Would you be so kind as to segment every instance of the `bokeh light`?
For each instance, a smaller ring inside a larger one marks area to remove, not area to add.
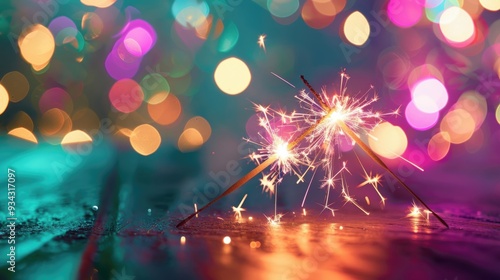
[[[348,16],[344,23],[343,28],[343,33],[347,40],[352,44],[358,46],[365,44],[369,37],[370,33],[370,26],[367,19],[363,14],[358,11],[355,11]]]
[[[496,109],[496,113],[495,114],[497,122],[500,124],[500,104],[499,104]]]
[[[118,135],[122,135],[128,137],[130,137],[132,133],[132,130],[127,128],[121,128],[114,134]]]
[[[129,22],[125,28],[123,28],[127,30],[125,35],[123,39],[123,43],[127,51],[134,56],[141,57],[148,53],[153,47],[156,43],[157,37],[156,33],[153,27],[147,22],[143,20],[134,20]]]
[[[396,25],[403,28],[407,28],[415,25],[419,22],[421,18],[423,13],[423,9],[421,5],[418,1],[411,1],[389,0],[387,7],[387,14],[390,20]]]
[[[144,100],[149,103],[156,104],[160,103],[167,97],[170,92],[170,85],[163,75],[157,73],[151,73],[144,76],[140,83],[143,90],[144,96]]]
[[[33,133],[27,129],[23,127],[18,127],[20,128],[16,128],[9,131],[8,134],[9,135],[22,139],[29,142],[38,143],[38,141]]]
[[[137,74],[144,55],[145,55],[152,49],[156,42],[157,38],[156,32],[152,26],[147,22],[143,20],[137,19],[127,23],[120,34],[122,35],[115,43],[112,49],[109,53],[104,64],[109,75],[116,80],[131,78]]]
[[[321,14],[325,16],[334,16],[340,12],[341,11],[342,11],[346,4],[346,0],[311,0],[312,4],[313,4],[315,9]]]
[[[221,19],[217,19],[214,25],[214,17],[211,15],[209,15],[204,22],[195,28],[196,30],[196,34],[198,38],[205,40],[210,36],[211,36],[215,39],[219,38],[219,37],[224,29],[224,24],[222,20]],[[210,33],[213,32],[213,34]]]
[[[205,23],[210,10],[208,5],[206,1],[200,0],[175,0],[172,6],[172,12],[175,19],[179,24],[185,28],[195,28]]]
[[[158,104],[162,102],[168,97],[169,93],[170,92],[163,91],[161,92],[159,92],[150,97],[147,101],[147,103],[155,105],[156,104]]]
[[[448,153],[450,149],[450,137],[448,133],[446,132],[438,132],[437,134],[433,135],[428,144],[427,151],[430,158],[435,161],[438,161],[444,158]]]
[[[30,27],[19,37],[18,42],[22,57],[29,63],[37,70],[42,70],[39,68],[45,68],[48,64],[54,53],[55,49],[55,43],[54,38],[52,34],[48,28],[39,24]]]
[[[203,143],[207,142],[209,139],[211,135],[212,131],[211,127],[208,121],[204,118],[200,116],[198,116],[191,118],[186,124],[183,130],[186,130],[192,128],[196,129],[199,132],[203,139]]]
[[[446,39],[454,43],[463,43],[473,38],[475,32],[475,28],[474,23],[472,19],[468,13],[462,9],[458,7],[450,7],[443,12],[439,20],[439,26],[441,31]]]
[[[55,42],[58,47],[64,44],[69,43],[75,40],[79,32],[76,27],[76,24],[69,18],[65,16],[61,16],[53,19],[50,23],[48,27],[51,32],[55,38]]]
[[[201,147],[203,144],[204,139],[200,132],[197,129],[193,128],[189,128],[185,130],[184,130],[180,136],[178,142],[178,147],[181,152],[190,152],[195,150]]]
[[[460,0],[462,5],[461,4],[461,8],[465,10],[474,20],[478,19],[481,15],[481,14],[484,10],[484,9],[478,0],[469,1],[461,0]]]
[[[148,124],[145,124],[138,126],[134,129],[130,135],[130,141],[131,145],[136,152],[144,156],[152,155],[159,147],[161,143],[161,137],[158,131],[152,126]]]
[[[142,60],[141,57],[135,56],[129,53],[126,48],[122,39],[119,39],[115,44],[113,48],[106,58],[105,63],[105,67],[108,73],[113,79],[117,80],[130,78],[134,77],[137,73]]]
[[[368,138],[369,142],[369,146],[378,154],[383,157],[390,159],[396,158],[404,153],[407,147],[408,143],[406,135],[402,128],[398,126],[395,126],[388,122],[382,122],[373,129],[370,133],[371,137]]]
[[[101,18],[97,13],[91,12],[87,12],[82,16],[81,27],[84,33],[84,38],[87,40],[93,40],[98,38],[101,34],[103,30],[104,26],[103,20]]]
[[[80,130],[75,130],[66,134],[63,138],[61,142],[61,145],[70,145],[82,143],[90,143],[92,142],[92,138],[86,133]]]
[[[438,122],[439,118],[439,112],[427,113],[423,112],[417,108],[413,102],[409,102],[405,110],[405,117],[408,122],[414,129],[419,130],[427,130],[431,128]]]
[[[280,18],[284,18],[288,17],[292,15],[298,10],[299,6],[299,0],[267,0],[267,7],[270,13],[274,16]]]
[[[435,113],[444,108],[448,101],[448,93],[444,85],[437,79],[432,78],[422,80],[415,85],[412,89],[412,101],[415,106],[421,111],[425,113]]]
[[[214,79],[217,85],[221,91],[230,95],[234,95],[239,94],[245,90],[249,85],[251,81],[251,74],[250,70],[246,64],[241,60],[235,57],[231,57],[226,59],[219,63],[215,71],[214,75]]]
[[[458,0],[425,0],[425,7],[426,5],[425,13],[429,21],[433,22],[434,23],[439,23],[439,20],[444,11],[452,7],[460,7]]]
[[[81,0],[81,3],[87,6],[91,6],[99,8],[106,8],[112,5],[117,1],[115,0]]]
[[[148,113],[152,120],[161,125],[168,125],[174,123],[179,117],[182,111],[181,103],[177,97],[173,94],[169,94],[164,100],[156,104],[150,103],[148,105]]]
[[[480,4],[486,9],[490,11],[496,11],[500,10],[500,1],[496,0],[479,0]]]
[[[110,90],[109,95],[109,99],[114,108],[119,111],[125,113],[129,113],[134,111],[138,109],[143,102],[144,94],[140,85],[135,81],[131,79],[123,79],[118,81],[114,84]]]
[[[233,22],[229,22],[224,29],[221,35],[220,36],[218,43],[218,48],[217,48],[219,52],[228,52],[233,49],[237,42],[238,42],[239,36],[239,31],[237,27]]]
[[[447,113],[443,118],[441,122],[440,128],[441,132],[444,132],[448,134],[450,139],[449,141],[454,144],[460,144],[465,142],[470,139],[473,134],[475,130],[476,125],[473,118],[470,113],[463,109],[456,109]]]
[[[302,18],[306,24],[312,28],[321,29],[326,27],[331,24],[334,20],[336,15],[342,10],[345,5],[345,1],[323,0],[307,0],[304,4],[302,8],[301,13]],[[338,2],[344,2],[342,3],[336,3]]]
[[[0,115],[3,114],[7,107],[9,103],[9,95],[7,91],[4,86],[0,84]]]
[[[4,75],[0,82],[1,85],[5,87],[10,97],[10,101],[16,103],[24,99],[28,93],[30,88],[29,82],[25,76],[21,73],[17,71],[13,71]]]

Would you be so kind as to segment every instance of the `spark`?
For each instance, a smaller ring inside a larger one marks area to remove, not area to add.
[[[294,88],[297,88],[294,85],[285,79],[273,72],[270,73],[282,81],[286,83],[290,86]]]
[[[287,173],[294,174],[298,176],[304,176],[300,172],[298,166],[309,164],[309,160],[304,155],[300,149],[291,148],[290,141],[294,138],[294,134],[298,129],[297,124],[294,123],[294,114],[288,115],[281,111],[274,110],[255,103],[255,110],[260,113],[259,122],[259,126],[263,129],[258,134],[258,139],[244,139],[248,142],[254,144],[260,147],[254,152],[247,157],[258,165],[270,158],[276,159],[272,164],[269,173],[265,173],[260,181],[264,193],[268,191],[270,195],[275,194],[277,185],[282,181],[282,175]],[[280,129],[275,128],[279,126]]]
[[[360,210],[367,215],[370,215],[370,213],[363,208],[358,204],[354,198],[347,194],[343,194],[344,199],[346,203],[350,202],[351,203],[357,207]]]
[[[415,218],[422,217],[426,219],[427,220],[429,220],[429,217],[432,212],[426,209],[422,209],[414,202],[412,202],[412,205],[409,209],[409,214],[406,216]]]
[[[408,213],[407,217],[411,217],[418,218],[420,216],[422,216],[422,212],[420,208],[420,207],[417,206],[415,202],[413,202],[412,205],[409,210],[409,215]]]
[[[198,213],[198,210],[197,205],[198,204],[194,203],[194,209],[195,213]],[[196,214],[196,218],[198,218],[198,214]]]
[[[239,220],[243,219],[242,218],[242,214],[241,213],[242,211],[246,211],[246,209],[242,208],[242,206],[244,202],[247,197],[247,194],[245,194],[243,198],[238,206],[239,207],[236,207],[232,206],[233,212],[234,212],[234,216]]]
[[[303,216],[307,216],[307,213],[305,208],[302,208],[303,212]]]
[[[264,34],[260,35],[257,42],[260,47],[263,48],[264,52],[266,52],[265,40],[266,36],[267,35]]]
[[[362,164],[359,158],[356,153],[356,155],[364,173],[364,177],[365,181],[358,185],[358,187],[362,187],[369,184],[372,186],[380,198],[381,200],[382,205],[385,206],[385,204],[386,198],[382,196],[381,192],[379,190],[380,181],[382,177],[380,174],[378,174],[372,175],[372,172],[368,173]],[[370,205],[370,203],[368,199],[366,204]]]
[[[333,203],[330,204],[326,205],[322,205],[323,207],[322,211],[319,213],[322,214],[325,210],[329,210],[331,213],[333,218],[334,216],[335,218],[335,211],[339,210],[338,209],[334,209],[329,206],[333,204]]]
[[[285,215],[280,213],[278,214],[277,214],[271,217],[269,217],[265,215],[264,215],[266,218],[269,224],[274,226],[275,225],[279,225],[281,221],[281,218]]]
[[[349,137],[367,155],[400,183],[421,204],[440,221],[443,225],[448,226],[444,220],[427,206],[424,201],[389,168],[370,147],[361,140],[361,136],[370,136],[369,132],[382,121],[385,116],[398,114],[398,111],[383,113],[371,109],[371,105],[379,99],[376,95],[370,96],[373,86],[364,93],[352,94],[347,94],[347,83],[349,76],[342,71],[340,82],[340,88],[336,91],[328,91],[324,86],[318,93],[302,75],[301,78],[309,91],[301,90],[296,97],[300,106],[300,110],[289,113],[256,104],[255,109],[259,116],[259,125],[261,129],[257,138],[246,140],[258,146],[257,150],[248,156],[257,166],[201,209],[202,211],[223,197],[239,188],[252,178],[261,173],[263,177],[260,181],[263,191],[275,196],[275,213],[274,218],[268,218],[269,223],[279,223],[280,216],[276,214],[277,202],[277,187],[282,181],[284,175],[289,174],[297,176],[301,182],[309,170],[315,170],[312,179],[316,173],[316,168],[323,170],[322,187],[326,189],[324,208],[328,207],[331,193],[335,190],[339,191],[344,200],[344,204],[351,204],[367,215],[371,214],[364,209],[349,192],[350,187],[345,178],[347,174],[353,175],[347,168],[347,162],[338,162],[342,157],[342,153],[339,147],[341,137]],[[360,161],[364,174],[365,182],[361,185],[372,185],[384,204],[385,199],[378,190],[381,176],[367,173]],[[177,225],[181,226],[193,217],[194,213]],[[311,184],[304,195],[307,196]],[[267,172],[263,173],[268,168]]]

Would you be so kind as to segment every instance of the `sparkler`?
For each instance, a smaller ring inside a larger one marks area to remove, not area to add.
[[[241,178],[220,195],[203,207],[179,223],[178,227],[182,226],[196,215],[223,197],[231,193],[268,168],[269,172],[263,175],[260,181],[264,191],[277,195],[277,187],[286,173],[297,175],[301,182],[308,170],[314,170],[313,179],[316,172],[316,168],[320,167],[326,172],[321,187],[327,189],[324,208],[329,210],[334,214],[329,202],[330,190],[340,185],[342,195],[346,204],[350,203],[366,214],[369,215],[350,194],[344,175],[345,172],[350,173],[346,166],[346,162],[342,162],[342,167],[338,170],[336,164],[341,137],[348,137],[364,151],[372,160],[383,168],[401,184],[406,190],[444,225],[449,227],[445,221],[437,214],[393,172],[387,166],[360,138],[359,133],[366,133],[381,122],[383,116],[398,113],[397,111],[386,114],[372,111],[368,106],[377,101],[377,97],[368,98],[369,90],[360,97],[346,95],[346,85],[349,78],[345,73],[341,73],[341,79],[339,92],[330,96],[324,87],[319,94],[302,75],[301,78],[310,93],[303,90],[296,96],[303,111],[289,114],[259,105],[255,105],[256,111],[260,113],[259,124],[263,129],[263,134],[259,134],[259,140],[246,139],[261,147],[249,156],[257,165],[254,169]],[[385,199],[378,190],[380,175],[370,176],[363,167],[366,181],[359,186],[371,184],[381,199],[384,204]],[[300,173],[301,167],[306,167],[306,172]],[[277,217],[275,200],[275,222]],[[309,190],[309,185],[304,200]]]

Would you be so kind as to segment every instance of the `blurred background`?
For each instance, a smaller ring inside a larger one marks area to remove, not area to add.
[[[23,238],[37,237],[20,245],[18,254],[25,256],[52,238],[74,228],[89,228],[101,209],[106,209],[119,220],[133,219],[137,214],[184,217],[195,209],[193,204],[204,205],[255,166],[246,156],[257,147],[243,139],[256,131],[258,122],[253,103],[288,111],[301,110],[295,97],[304,87],[299,75],[304,75],[317,90],[338,91],[342,73],[348,73],[347,93],[357,94],[369,90],[380,99],[372,105],[376,111],[391,112],[399,108],[399,115],[386,117],[385,123],[372,131],[378,142],[363,138],[384,160],[390,168],[427,201],[445,213],[457,205],[467,205],[474,212],[497,212],[500,193],[500,37],[499,0],[396,0],[366,1],[344,0],[192,0],[158,1],[96,0],[0,0],[0,138],[1,170],[13,169],[16,173],[16,214]],[[206,214],[228,212],[248,193],[244,207],[257,213],[272,214],[275,199],[262,191],[258,177],[218,203]],[[289,175],[281,184],[277,207],[284,212],[301,211],[301,203],[310,179],[309,174],[305,183],[296,184],[297,178]],[[410,207],[413,199],[391,179],[383,177],[381,191],[389,204],[400,202]],[[381,207],[373,190],[362,188],[352,191],[369,211],[380,211]],[[321,211],[325,193],[316,178],[304,207]],[[363,182],[363,170],[355,165],[351,170],[353,185]],[[0,217],[3,223],[7,216],[7,191],[2,191]],[[360,156],[367,170],[383,173],[368,157]],[[348,143],[344,151],[348,162],[358,162]],[[354,212],[337,196],[334,208]],[[423,168],[424,173],[398,157],[403,157]],[[364,204],[365,196],[374,201],[371,205]],[[0,179],[3,185],[8,178],[6,173]]]

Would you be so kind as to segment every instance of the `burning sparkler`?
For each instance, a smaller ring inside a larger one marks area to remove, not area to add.
[[[225,196],[237,189],[270,166],[269,173],[264,173],[260,181],[264,191],[277,196],[277,187],[285,174],[295,174],[301,182],[308,170],[315,170],[313,177],[316,173],[316,168],[321,167],[325,173],[321,187],[327,189],[324,208],[333,211],[330,207],[330,190],[339,187],[345,202],[353,205],[367,215],[369,215],[349,192],[349,188],[344,175],[345,172],[350,173],[346,166],[346,162],[342,162],[342,167],[337,166],[340,141],[341,137],[348,137],[362,149],[369,157],[383,168],[414,196],[418,201],[444,225],[448,227],[445,221],[433,211],[394,173],[385,164],[360,138],[359,134],[365,134],[382,121],[382,117],[386,115],[397,114],[397,111],[386,114],[372,111],[369,107],[373,103],[377,101],[377,97],[368,98],[370,90],[359,96],[349,96],[346,92],[346,85],[349,78],[345,73],[341,73],[341,79],[339,91],[335,94],[329,95],[325,87],[318,94],[303,76],[300,76],[310,92],[303,90],[296,96],[302,109],[301,112],[293,112],[289,114],[259,105],[255,105],[256,110],[260,115],[259,124],[263,129],[263,133],[259,134],[259,139],[246,139],[260,147],[255,153],[250,154],[249,158],[257,164],[255,168],[235,183],[224,192],[195,213],[180,222],[177,226],[182,226],[194,216]],[[380,175],[370,176],[363,167],[366,181],[359,186],[371,184],[381,198],[383,204],[385,199],[378,190]],[[310,183],[305,194],[304,201],[311,185]],[[276,222],[276,200],[275,203],[275,218],[272,222]],[[305,172],[300,172],[301,168],[306,168]]]

